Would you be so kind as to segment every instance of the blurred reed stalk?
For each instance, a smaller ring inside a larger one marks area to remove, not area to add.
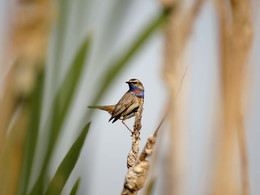
[[[183,56],[186,44],[191,33],[194,22],[204,1],[202,0],[197,0],[189,10],[183,7],[183,1],[171,1],[161,0],[162,5],[167,7],[175,4],[176,8],[175,12],[172,13],[166,26],[165,27],[165,38],[164,59],[163,74],[169,93],[169,104],[166,106],[169,108],[168,119],[170,122],[170,135],[168,156],[166,162],[165,170],[166,174],[166,181],[167,181],[164,194],[172,195],[173,194],[179,195],[180,194],[185,194],[184,185],[186,181],[185,173],[187,161],[187,153],[185,149],[186,142],[184,122],[185,120],[185,107],[186,95],[182,90],[179,94],[179,87],[182,86],[183,79],[183,75],[185,75],[185,68],[183,64]]]
[[[10,25],[8,31],[8,41],[6,41],[5,52],[5,59],[3,59],[5,70],[7,66],[11,67],[8,72],[1,87],[4,89],[3,97],[0,100],[0,194],[16,194],[19,175],[21,166],[21,162],[23,154],[24,144],[30,111],[29,102],[30,96],[33,90],[36,78],[39,72],[41,71],[46,52],[46,46],[52,13],[52,3],[48,0],[34,0],[29,1],[23,0],[18,0],[15,5],[13,15],[9,14]],[[5,64],[11,62],[11,64]]]
[[[251,5],[249,0],[231,0],[229,1],[216,1],[219,17],[220,39],[221,44],[220,48],[221,58],[222,110],[222,127],[220,130],[219,145],[215,173],[215,178],[212,191],[212,194],[219,195],[241,194],[246,195],[250,194],[249,183],[246,142],[244,127],[244,117],[243,98],[246,94],[244,92],[246,65],[250,51],[253,37],[252,20],[252,15]]]

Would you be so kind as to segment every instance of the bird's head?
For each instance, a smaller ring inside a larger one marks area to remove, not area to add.
[[[129,85],[130,91],[132,89],[137,90],[137,88],[143,91],[144,93],[144,88],[142,83],[137,79],[131,79],[125,83],[128,83]]]

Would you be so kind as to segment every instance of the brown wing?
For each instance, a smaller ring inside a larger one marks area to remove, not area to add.
[[[135,103],[135,99],[136,97],[132,94],[128,92],[123,95],[123,96],[116,105],[116,106],[109,121],[113,119],[113,118],[117,119],[120,118],[121,114],[125,112],[131,105]]]

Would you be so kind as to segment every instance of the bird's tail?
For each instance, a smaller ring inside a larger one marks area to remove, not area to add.
[[[109,105],[107,106],[88,106],[88,108],[95,109],[99,109],[104,110],[110,113],[111,115],[115,107],[115,105]]]

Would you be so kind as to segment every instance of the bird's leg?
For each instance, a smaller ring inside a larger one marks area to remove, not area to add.
[[[123,119],[122,122],[133,135],[133,132],[125,123]]]

